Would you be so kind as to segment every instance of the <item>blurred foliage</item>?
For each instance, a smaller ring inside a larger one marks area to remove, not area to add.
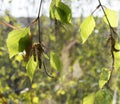
[[[25,67],[26,63],[22,60],[21,56],[15,56],[11,59],[9,59],[9,55],[6,43],[7,35],[11,30],[10,28],[2,25],[0,25],[0,104],[88,104],[89,100],[92,104],[96,98],[95,104],[110,104],[112,100],[115,100],[114,95],[116,94],[117,98],[119,98],[120,89],[120,74],[119,67],[114,71],[112,76],[112,80],[110,84],[111,89],[105,89],[107,88],[99,89],[99,79],[101,79],[102,74],[99,74],[103,71],[103,67],[109,69],[111,66],[111,57],[110,52],[109,45],[107,45],[107,41],[109,33],[107,32],[107,28],[103,20],[99,17],[95,17],[96,25],[95,29],[86,41],[83,46],[82,41],[80,34],[79,27],[84,18],[73,18],[71,26],[66,24],[62,25],[58,22],[57,26],[57,30],[55,30],[55,21],[51,20],[47,17],[41,15],[41,25],[42,41],[46,48],[45,52],[47,53],[47,58],[43,58],[48,73],[56,78],[51,78],[46,75],[43,65],[41,69],[37,68],[32,76],[33,78],[32,83],[27,74]],[[36,42],[38,41],[38,27],[35,25],[31,25],[31,33],[33,36],[33,41]],[[17,19],[7,15],[7,22],[16,26],[19,26]],[[52,62],[52,66],[50,65],[50,61],[49,57],[59,60],[56,63]],[[108,73],[104,72],[103,79],[107,80],[106,77],[108,78]],[[60,72],[53,69],[59,67]],[[23,19],[27,22],[27,17]],[[59,65],[61,60],[62,67]],[[20,24],[25,26],[24,22]],[[52,54],[51,51],[55,51]],[[57,56],[54,55],[55,52]],[[118,103],[120,99],[118,99]]]

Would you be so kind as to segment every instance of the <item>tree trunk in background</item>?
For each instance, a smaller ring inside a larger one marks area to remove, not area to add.
[[[62,75],[66,76],[65,77],[64,81],[66,81],[64,82],[62,83],[64,83],[67,81],[70,81],[72,76],[72,72],[71,74],[69,69],[71,65],[70,53],[70,49],[75,45],[77,41],[76,40],[72,40],[72,41],[65,45],[62,50],[61,55],[61,60],[63,60],[63,64]]]

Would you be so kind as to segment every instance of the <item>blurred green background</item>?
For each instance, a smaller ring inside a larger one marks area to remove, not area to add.
[[[59,72],[51,67],[48,59],[43,59],[48,72],[57,78],[51,78],[47,76],[43,67],[41,69],[37,68],[33,78],[32,84],[27,75],[24,62],[19,60],[18,57],[14,57],[10,60],[8,50],[6,45],[6,41],[8,34],[12,29],[6,26],[0,24],[0,104],[83,104],[83,98],[92,92],[96,92],[99,88],[99,80],[100,74],[103,68],[111,68],[111,57],[109,45],[107,45],[107,41],[109,33],[107,27],[103,21],[101,17],[95,16],[96,26],[94,31],[84,45],[82,42],[80,34],[80,30],[79,30],[81,22],[84,20],[84,16],[82,14],[78,19],[77,17],[72,19],[72,25],[62,25],[58,22],[56,31],[55,28],[54,21],[49,19],[49,17],[42,15],[41,20],[42,40],[47,48],[46,52],[49,57],[49,51],[53,51],[59,55],[61,60],[62,66],[62,70]],[[0,21],[6,21],[11,24],[15,26],[25,27],[35,18],[28,17],[24,18],[24,17],[15,18],[10,15],[9,11],[6,11],[4,16],[0,16]],[[118,99],[116,104],[119,104],[120,100],[119,98],[120,74],[119,67],[118,70],[114,72],[111,84],[111,89],[113,90],[113,94],[117,93],[116,95]],[[37,25],[31,25],[31,33],[33,34],[33,38],[34,42],[38,42],[38,29]],[[116,29],[118,32],[119,34],[119,29]]]

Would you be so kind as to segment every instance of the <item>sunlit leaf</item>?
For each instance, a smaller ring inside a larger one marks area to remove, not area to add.
[[[32,86],[33,90],[34,89],[38,87],[38,84],[37,83],[33,83]]]
[[[62,66],[61,63],[60,59],[58,55],[52,51],[50,53],[50,63],[53,68],[59,71],[61,71]]]
[[[93,31],[95,26],[95,22],[94,19],[92,15],[89,16],[84,20],[80,26],[81,35],[83,43],[87,40],[89,36],[92,32]]]
[[[92,93],[90,94],[83,99],[83,104],[94,104],[95,94],[96,93]]]
[[[3,56],[3,52],[0,51],[0,56]]]
[[[32,81],[34,73],[36,69],[38,62],[36,61],[35,63],[34,58],[32,55],[28,62],[26,66],[27,73],[31,81]]]
[[[100,74],[99,87],[102,88],[104,88],[102,87],[106,84],[110,77],[110,69],[103,68],[101,74]]]
[[[23,56],[24,55],[20,54],[16,56],[15,59],[15,60],[19,62],[23,60]]]
[[[115,66],[114,64],[115,68],[116,69],[120,68],[120,52],[114,52],[115,62]],[[116,43],[115,47],[116,49],[120,49],[120,43]]]
[[[51,41],[56,41],[56,39],[55,35],[52,34],[49,36]]]
[[[33,96],[33,103],[38,104],[39,103],[39,99],[36,95],[34,98]]]
[[[30,38],[29,39],[30,29],[28,28],[21,28],[23,29],[15,30],[11,31],[8,35],[7,41],[7,45],[9,53],[10,58],[11,58],[16,55],[20,52],[24,50],[24,48],[28,47],[25,45],[28,45],[30,42],[27,44],[27,42],[28,42]],[[22,43],[23,41],[24,43],[25,44]],[[22,42],[21,40],[22,38]],[[25,41],[26,40],[28,41]]]
[[[106,14],[111,26],[113,27],[117,27],[118,25],[118,21],[119,17],[118,12],[115,11],[107,8],[106,7],[105,12]],[[107,22],[105,15],[103,18],[106,24],[107,23],[108,25],[108,20]]]
[[[95,100],[94,104],[112,104],[113,95],[112,94],[108,89],[102,89],[98,91],[95,96]]]
[[[59,89],[57,92],[58,97],[60,95],[64,95],[65,93],[66,92],[62,89]]]

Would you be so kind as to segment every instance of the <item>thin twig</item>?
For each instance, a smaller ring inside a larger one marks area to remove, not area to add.
[[[101,8],[108,23],[110,31],[110,35],[108,36],[111,37],[107,40],[111,42],[111,50],[112,62],[112,66],[110,75],[109,79],[105,85],[108,87],[109,87],[109,84],[111,80],[114,68],[115,58],[114,58],[115,44],[115,39],[113,38],[113,34],[117,34],[116,33],[111,25],[106,13],[102,5],[100,0],[98,0],[99,4]]]
[[[0,24],[7,26],[13,29],[17,29],[15,30],[19,29],[20,29],[20,28],[12,25],[6,22],[0,21]]]
[[[91,14],[92,16],[94,13],[101,5],[99,4]]]
[[[45,65],[44,60],[43,62],[43,66],[45,70],[45,72],[47,75],[48,76],[52,78],[56,78],[52,76],[48,73],[46,68]]]
[[[37,16],[38,22],[38,29],[39,39],[39,43],[41,43],[41,31],[40,20],[40,16],[42,3],[42,0],[40,0],[39,10],[38,13],[38,18]]]
[[[103,12],[107,21],[110,28],[110,30],[112,26],[111,25],[108,18],[106,13],[102,5],[100,0],[98,0],[99,4],[100,5]]]

